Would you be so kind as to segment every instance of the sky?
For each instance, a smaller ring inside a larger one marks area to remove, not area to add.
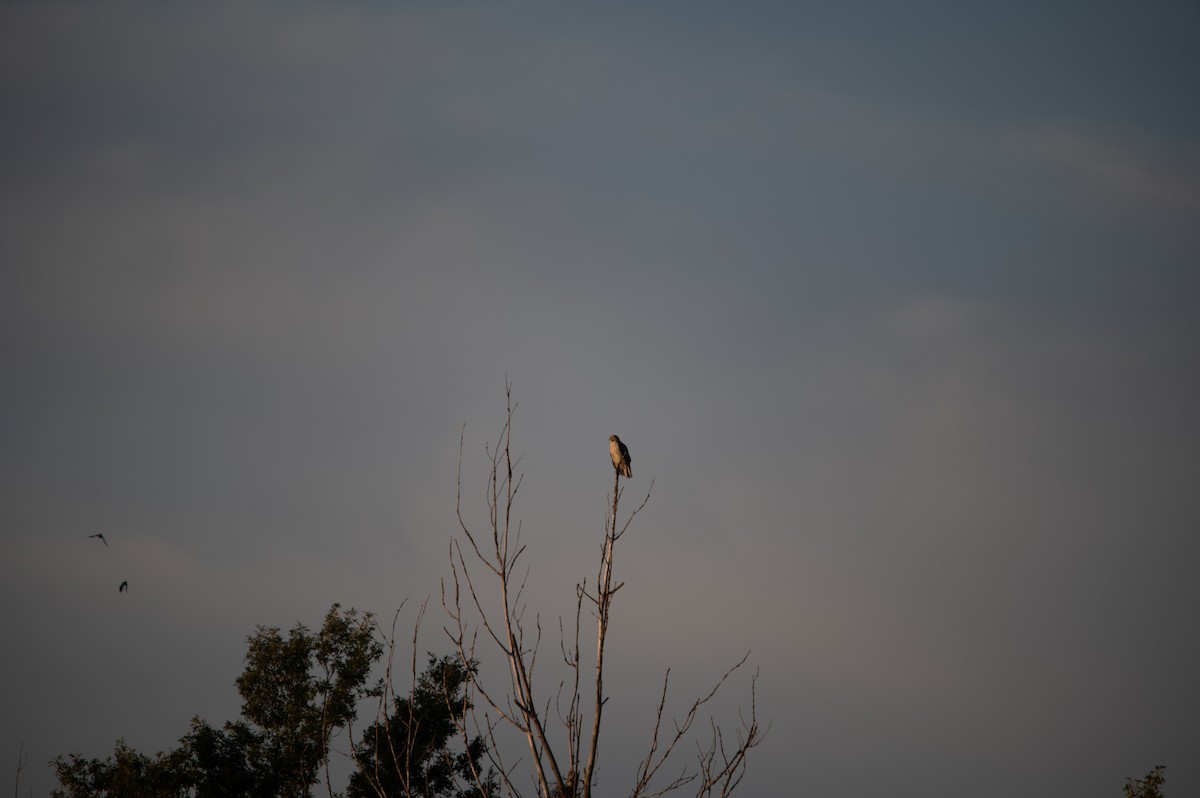
[[[1119,795],[1124,781],[1165,763],[1168,796],[1200,793],[1200,358],[1200,104],[1200,8],[1194,3],[540,3],[0,3],[0,595],[5,656],[0,661],[0,781],[33,796],[49,794],[54,755],[110,756],[117,737],[148,753],[173,748],[195,714],[216,725],[237,717],[245,641],[257,626],[317,626],[335,601],[410,630],[426,600],[418,647],[448,653],[440,594],[453,536],[460,438],[464,516],[486,529],[486,455],[505,419],[505,381],[514,386],[513,444],[524,478],[515,509],[529,564],[528,612],[552,631],[573,612],[575,583],[594,578],[612,480],[607,436],[618,433],[633,456],[623,509],[651,494],[619,550],[599,788],[614,796],[628,791],[667,667],[675,716],[749,651],[712,708],[727,728],[748,703],[753,670],[766,740],[752,752],[740,795],[922,796]]]

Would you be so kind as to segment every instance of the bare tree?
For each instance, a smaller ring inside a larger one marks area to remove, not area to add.
[[[442,601],[451,622],[445,629],[462,663],[476,662],[476,646],[481,638],[495,646],[508,666],[508,678],[501,692],[489,687],[472,671],[470,688],[484,700],[474,716],[477,731],[488,740],[488,754],[508,795],[520,795],[518,761],[506,766],[496,732],[507,726],[524,738],[537,796],[544,798],[591,798],[596,775],[604,707],[608,699],[604,685],[605,653],[613,599],[624,583],[614,579],[615,551],[634,519],[649,502],[654,481],[638,506],[621,523],[618,509],[623,492],[616,472],[595,586],[578,582],[572,640],[560,618],[560,649],[568,674],[552,696],[542,693],[535,675],[542,632],[540,617],[528,623],[523,596],[530,572],[521,559],[526,550],[513,509],[522,478],[512,452],[513,401],[511,383],[506,383],[507,412],[496,446],[485,446],[488,464],[486,499],[488,518],[486,531],[474,530],[463,515],[462,458],[465,429],[460,441],[456,510],[463,539],[455,538],[450,545],[451,578],[442,585]],[[709,693],[695,701],[669,734],[663,730],[669,674],[668,670],[646,754],[635,775],[631,795],[649,798],[691,786],[697,796],[729,796],[745,774],[747,753],[761,742],[764,732],[758,724],[755,699],[757,674],[751,679],[751,704],[732,736],[710,719],[708,740],[696,744],[696,760],[662,783],[662,769],[692,732],[694,724],[724,682],[748,660],[748,654],[720,678]],[[586,667],[579,644],[585,603],[597,622],[594,667]]]

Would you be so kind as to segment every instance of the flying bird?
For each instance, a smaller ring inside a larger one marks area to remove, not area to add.
[[[128,581],[123,581],[119,587],[119,592],[128,592]]]
[[[89,535],[88,538],[99,538],[104,545],[108,546],[106,539],[102,533],[96,533],[98,534]]]
[[[629,451],[625,444],[621,442],[618,436],[614,435],[610,435],[610,454],[614,468],[618,474],[628,478],[632,478],[631,461]]]

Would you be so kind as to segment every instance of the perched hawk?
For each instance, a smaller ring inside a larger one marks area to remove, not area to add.
[[[631,463],[631,459],[628,448],[620,441],[619,437],[611,434],[610,439],[610,453],[613,465],[617,473],[627,478],[632,478]]]

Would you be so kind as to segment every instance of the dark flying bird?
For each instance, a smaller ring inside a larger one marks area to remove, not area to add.
[[[611,434],[610,439],[610,453],[613,465],[617,473],[627,478],[632,478],[631,463],[631,459],[628,448],[620,441],[619,437]]]
[[[123,581],[119,587],[119,592],[128,592],[128,581]]]
[[[88,538],[99,538],[107,547],[107,541],[102,533],[96,533],[98,534],[89,535]]]

